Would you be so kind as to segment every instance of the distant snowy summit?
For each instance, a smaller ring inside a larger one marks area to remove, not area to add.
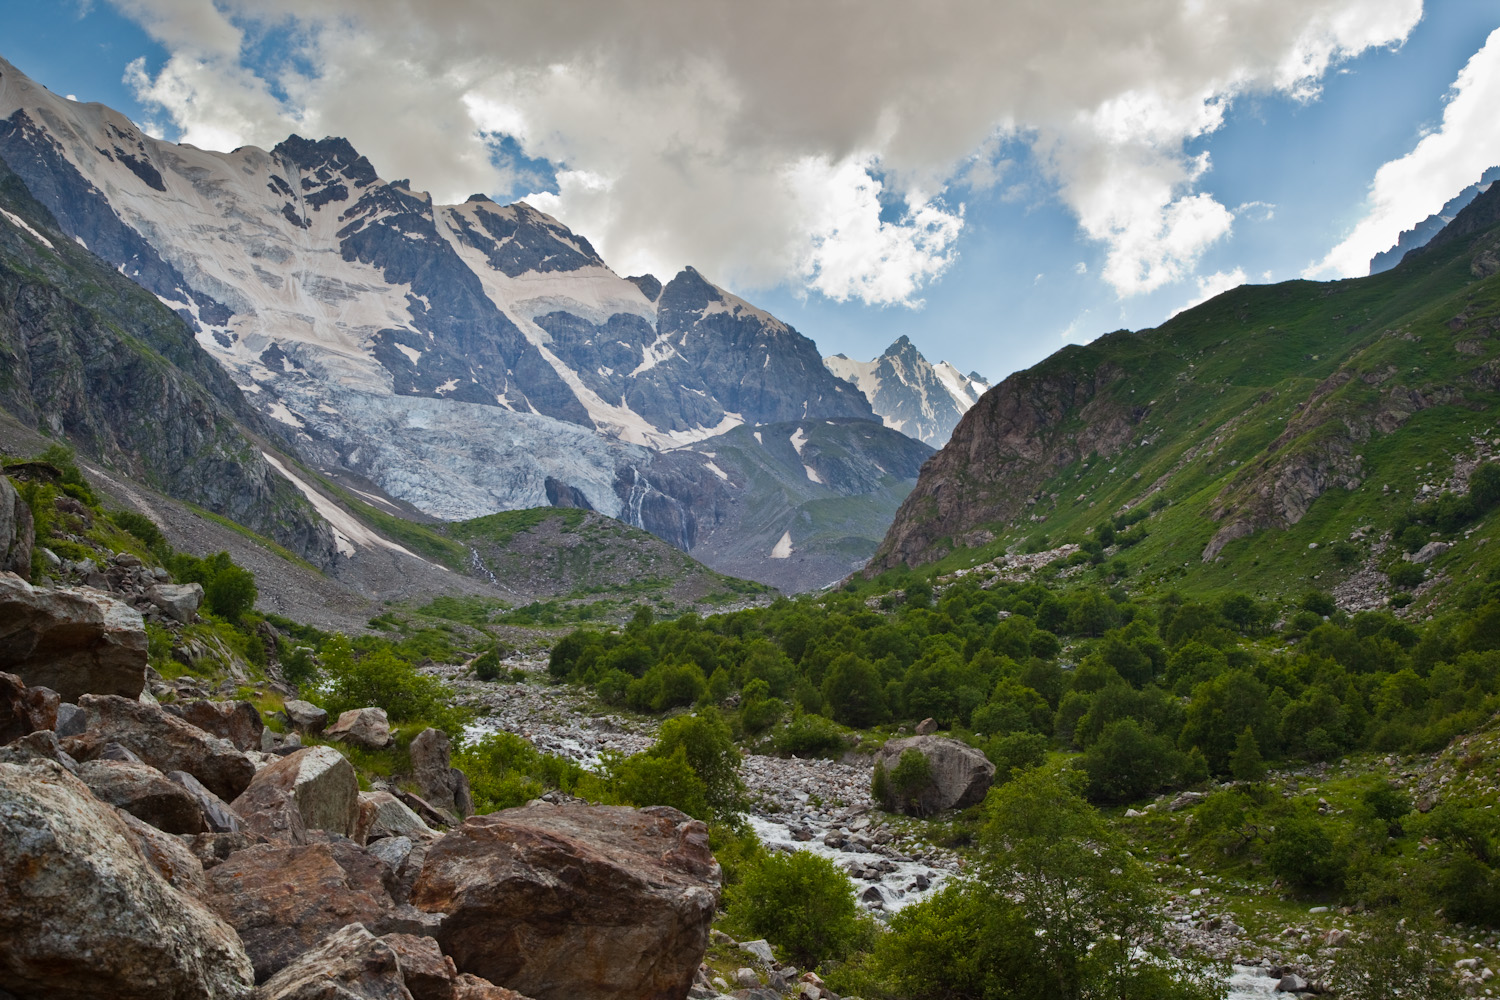
[[[946,443],[961,417],[991,386],[986,380],[973,371],[966,376],[945,360],[934,365],[903,335],[880,356],[868,362],[855,361],[842,354],[823,359],[831,372],[855,385],[870,402],[877,416],[889,427],[936,448]]]

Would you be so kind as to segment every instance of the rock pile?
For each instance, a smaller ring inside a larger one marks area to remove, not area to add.
[[[182,699],[167,708],[114,693],[113,674],[95,661],[73,672],[72,701],[17,674],[0,676],[0,996],[22,1000],[226,998],[268,1000],[526,1000],[526,996],[683,997],[697,973],[718,899],[719,877],[703,824],[671,810],[538,804],[465,821],[400,790],[360,792],[353,767],[337,749],[273,736],[249,703]],[[450,767],[446,738],[429,731],[412,756],[422,792],[461,813],[471,809],[467,786]],[[366,708],[342,728],[379,742],[384,713]],[[24,625],[0,611],[0,631],[15,648],[28,648]],[[6,580],[6,592],[56,602],[56,593],[27,592]],[[444,833],[429,824],[442,815],[457,827]],[[116,634],[116,647],[130,648],[136,639]],[[163,685],[180,697],[193,685]],[[314,714],[294,707],[313,731]]]

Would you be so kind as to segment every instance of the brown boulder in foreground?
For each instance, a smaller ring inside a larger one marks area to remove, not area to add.
[[[256,773],[254,763],[228,740],[213,736],[156,706],[114,696],[83,695],[78,703],[86,714],[86,728],[83,735],[69,739],[66,749],[80,759],[90,759],[102,751],[105,743],[117,743],[163,773],[179,769],[192,775],[216,795],[227,801],[234,799],[247,787]]]
[[[348,837],[355,833],[359,816],[357,776],[352,765],[334,747],[318,746],[299,750],[260,770],[232,806],[248,831],[270,838],[306,844],[308,830],[324,830]]]
[[[418,908],[447,915],[435,936],[459,969],[539,1000],[561,1000],[583,996],[601,1000],[679,1000],[686,995],[705,952],[720,885],[720,869],[709,850],[706,825],[672,808],[643,809],[535,802],[524,807],[471,818],[429,848],[411,898]]]
[[[0,764],[0,936],[0,984],[21,1000],[202,1000],[248,1000],[252,987],[250,964],[235,932],[198,901],[168,884],[142,854],[132,829],[113,808],[95,799],[84,784],[54,762],[42,760],[29,764]]]
[[[28,686],[45,686],[58,692],[69,703],[88,693],[138,698],[144,688],[148,653],[144,622],[137,611],[101,592],[83,588],[34,588],[13,573],[0,572],[0,668],[19,675]]]
[[[279,972],[257,992],[257,1000],[411,1000],[412,996],[404,986],[400,964],[395,951],[360,924],[356,923],[343,928],[300,956]]]
[[[6,744],[37,731],[52,730],[56,724],[60,700],[58,693],[45,687],[29,687],[15,674],[0,672],[0,744]]]

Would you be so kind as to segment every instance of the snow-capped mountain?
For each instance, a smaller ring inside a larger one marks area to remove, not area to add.
[[[652,275],[619,277],[584,238],[525,203],[501,206],[478,194],[461,205],[440,205],[404,180],[387,180],[345,140],[289,138],[268,151],[248,146],[223,154],[152,139],[117,111],[56,96],[0,59],[0,155],[74,240],[109,262],[178,312],[259,411],[276,422],[309,462],[328,471],[347,470],[431,514],[454,519],[557,502],[584,503],[692,550],[740,503],[754,504],[767,479],[713,459],[713,442],[736,427],[814,420],[879,428],[864,394],[826,368],[812,340],[687,268],[664,284]],[[843,429],[854,474],[809,483],[829,497],[854,495],[837,483],[865,481],[864,434]],[[847,554],[807,572],[833,579],[850,569]],[[871,520],[860,536],[878,539],[885,526]],[[787,522],[764,545],[767,561]]]
[[[826,366],[837,376],[855,384],[870,402],[875,412],[887,426],[934,447],[941,447],[948,439],[962,415],[991,387],[977,372],[965,375],[946,361],[933,365],[921,354],[906,336],[902,336],[880,356],[868,362],[859,362],[840,354],[824,359]]]
[[[1409,251],[1425,245],[1465,207],[1471,203],[1493,183],[1500,178],[1500,166],[1487,169],[1477,183],[1468,186],[1447,202],[1437,212],[1401,233],[1396,244],[1387,250],[1377,254],[1371,259],[1368,273],[1372,275],[1389,270],[1399,264]]]

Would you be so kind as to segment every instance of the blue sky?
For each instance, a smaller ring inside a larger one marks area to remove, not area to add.
[[[1253,24],[1266,37],[1206,39],[1241,75],[1225,84],[1182,24],[1143,20],[1110,28],[1157,60],[1153,71],[1103,70],[1092,90],[1063,75],[1038,87],[987,67],[996,51],[935,33],[923,61],[923,25],[905,30],[896,49],[873,27],[804,25],[814,48],[821,32],[885,56],[834,55],[823,78],[794,50],[770,73],[739,48],[796,49],[771,22],[738,25],[739,47],[701,36],[624,38],[606,23],[592,40],[583,27],[511,20],[488,48],[466,5],[433,4],[431,50],[418,47],[405,27],[343,0],[241,6],[228,0],[66,0],[46,5],[5,0],[4,57],[55,91],[112,105],[167,136],[210,146],[249,141],[268,146],[290,130],[348,135],[387,177],[407,177],[443,198],[481,189],[498,198],[528,196],[596,242],[620,271],[693,265],[812,336],[824,352],[868,358],[905,333],[928,355],[993,379],[1112,329],[1152,327],[1205,292],[1237,279],[1259,282],[1338,273],[1330,255],[1343,241],[1343,270],[1500,160],[1493,133],[1458,114],[1500,86],[1500,52],[1482,52],[1500,17],[1494,2],[1446,0],[1415,13],[1414,0],[1320,0],[1329,20],[1354,12],[1378,28],[1332,38],[1324,59],[1291,84],[1278,67],[1318,24],[1293,5],[1267,0]],[[1126,195],[1165,177],[1171,193],[1136,206],[1124,223],[1104,196],[1114,175]],[[985,4],[964,10],[981,30],[1050,31],[1034,5],[1018,4],[1013,20],[984,29]],[[1154,226],[1178,207],[1204,210],[1175,251]],[[1100,138],[1119,121],[1156,123],[1156,138]],[[1119,117],[1119,101],[1160,93],[1146,116]],[[1164,268],[1155,278],[1121,280],[1135,259]],[[682,51],[713,58],[684,58],[671,74],[656,70]],[[618,44],[605,60],[576,54]],[[1080,61],[1078,50],[1058,50],[1058,61]],[[906,95],[931,91],[926,106]],[[1208,100],[1208,125],[1194,118]],[[802,90],[781,92],[789,76]]]

